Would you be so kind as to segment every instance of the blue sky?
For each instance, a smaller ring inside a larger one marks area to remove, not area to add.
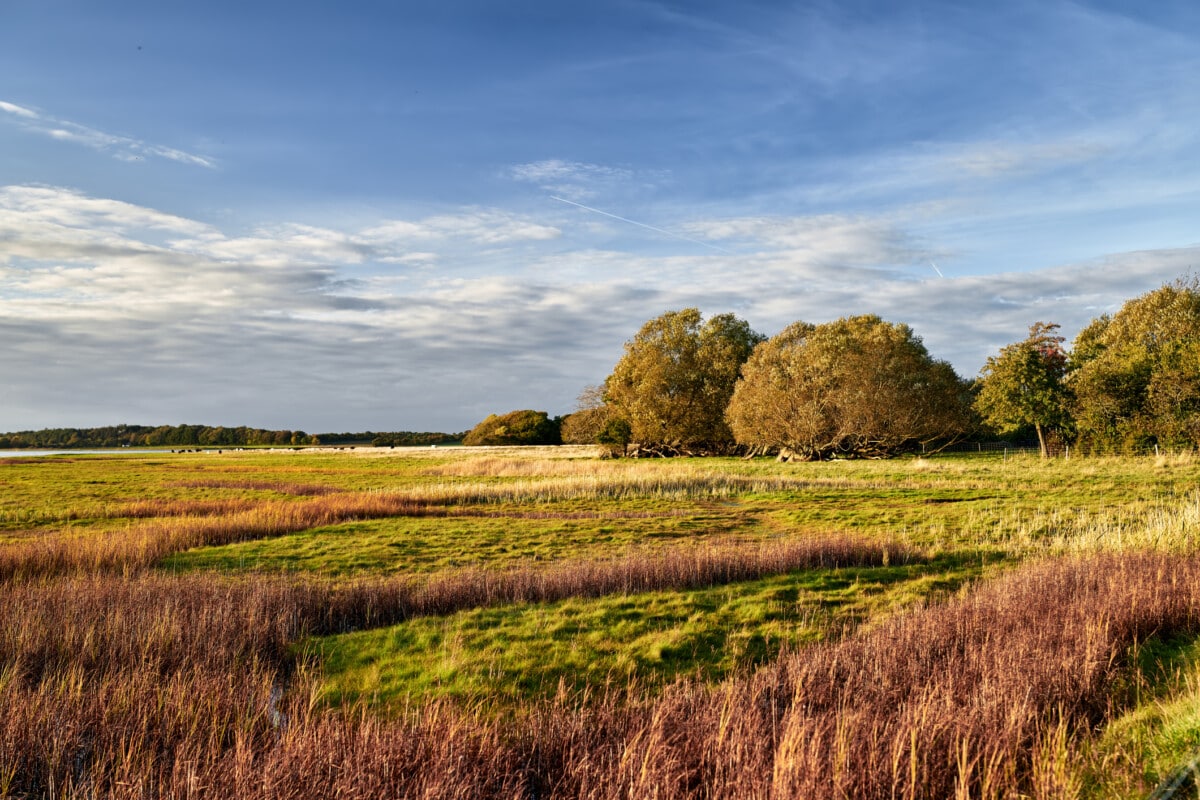
[[[798,319],[816,322],[867,312],[908,324],[966,377],[1038,319],[1059,322],[1069,337],[1098,314],[1191,271],[1200,263],[1200,6],[1187,2],[508,3],[168,3],[5,0],[0,18],[0,430],[128,423],[244,424],[309,430],[463,430],[491,412],[530,407],[565,414],[583,386],[603,380],[642,321],[693,304],[709,315],[732,310],[769,335]]]

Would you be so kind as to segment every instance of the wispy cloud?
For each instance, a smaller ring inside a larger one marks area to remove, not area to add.
[[[40,116],[35,112],[27,108],[14,104],[3,101],[0,101],[0,110],[16,116],[28,119],[36,119]]]
[[[558,159],[547,159],[511,166],[508,171],[508,176],[516,181],[533,184],[549,193],[563,196],[573,200],[582,200],[597,196],[601,191],[616,184],[627,182],[634,178],[634,172],[624,168]]]
[[[562,234],[559,228],[541,223],[520,215],[495,209],[468,209],[459,213],[436,215],[417,220],[388,220],[364,229],[357,237],[362,241],[382,246],[395,247],[421,241],[455,240],[488,245],[502,245],[525,241],[543,241],[557,238]]]
[[[165,159],[193,166],[215,169],[217,163],[210,158],[135,138],[108,133],[92,127],[47,115],[31,109],[8,102],[0,101],[0,111],[5,112],[8,121],[34,133],[60,141],[81,145],[124,161],[135,162],[144,160],[148,157]]]

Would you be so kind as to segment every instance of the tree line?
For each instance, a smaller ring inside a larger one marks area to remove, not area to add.
[[[982,371],[975,405],[984,422],[1002,433],[1032,428],[1037,434],[1043,455],[1070,443],[1087,453],[1145,452],[1151,449],[1190,450],[1200,446],[1200,279],[1181,279],[1125,303],[1115,314],[1096,318],[1078,334],[1068,351],[1055,323],[1035,323],[1024,340],[1008,345],[988,360]]]
[[[79,448],[152,447],[300,446],[370,443],[376,446],[425,446],[433,444],[458,444],[465,434],[426,432],[377,432],[309,434],[303,431],[262,429],[243,426],[235,427],[192,425],[161,426],[117,425],[92,428],[58,428],[0,434],[0,449]]]
[[[909,326],[866,314],[817,325],[799,321],[768,339],[730,313],[704,319],[697,308],[668,312],[642,325],[605,381],[582,392],[577,410],[558,421],[562,442],[604,444],[617,455],[778,454],[782,459],[821,460],[838,457],[878,457],[943,448],[967,437],[1036,436],[1043,456],[1072,443],[1086,453],[1141,452],[1158,447],[1176,450],[1200,447],[1200,281],[1181,279],[1125,303],[1116,314],[1099,317],[1082,330],[1068,349],[1056,323],[1036,322],[1025,339],[1003,347],[972,381],[959,377],[947,362],[933,358]]]

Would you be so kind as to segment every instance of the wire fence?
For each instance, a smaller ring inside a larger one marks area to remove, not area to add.
[[[1151,457],[1170,457],[1199,455],[1194,448],[1164,448],[1156,444],[1138,445],[1128,445],[1120,447],[1080,447],[1060,439],[1047,442],[1047,453],[1048,457],[1069,458],[1074,456],[1085,457],[1132,456]],[[997,454],[1002,456],[1022,454],[1040,454],[1041,449],[1037,440],[960,441],[948,446],[930,450],[930,454],[936,453],[977,454]]]

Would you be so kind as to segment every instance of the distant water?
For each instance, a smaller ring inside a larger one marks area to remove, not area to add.
[[[64,455],[100,455],[164,453],[170,451],[126,448],[111,448],[107,449],[89,449],[67,450],[42,449],[26,450],[15,449],[11,450],[0,449],[0,459],[15,457],[30,457]]]

